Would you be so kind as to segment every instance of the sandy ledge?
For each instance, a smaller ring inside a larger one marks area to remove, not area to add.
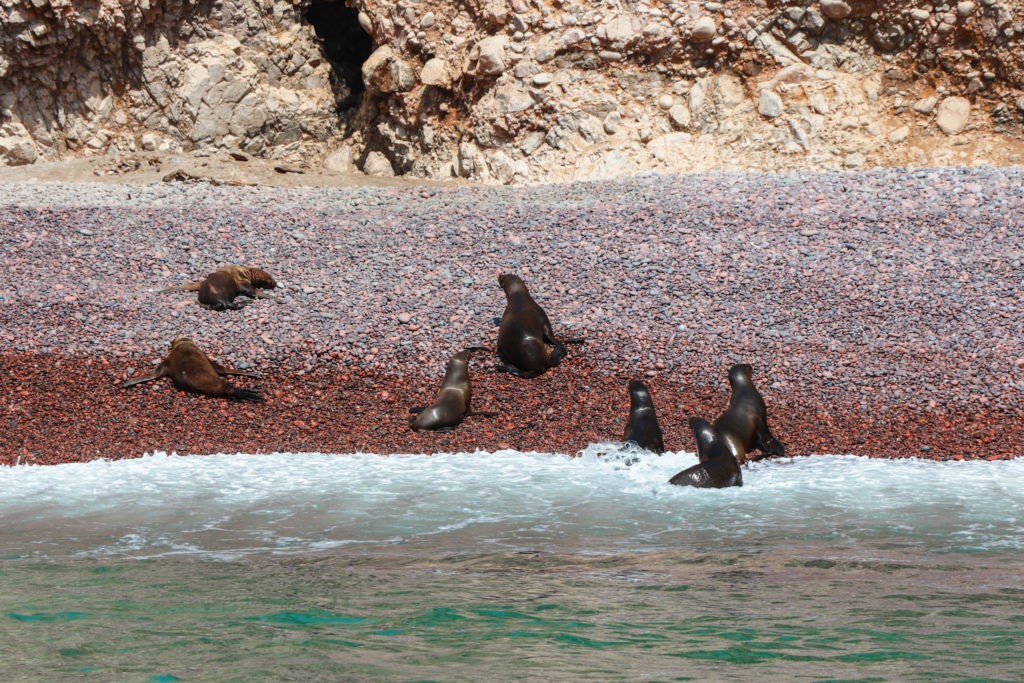
[[[1021,276],[1024,253],[1024,169],[873,170],[859,173],[650,175],[626,181],[512,189],[420,186],[325,188],[214,187],[204,184],[133,185],[0,183],[0,342],[0,463],[48,463],[137,456],[156,449],[183,453],[301,451],[431,452],[507,448],[575,452],[589,443],[619,438],[629,406],[624,382],[635,375],[649,381],[670,449],[693,450],[684,422],[691,415],[715,417],[727,401],[726,369],[734,361],[752,362],[771,411],[773,430],[793,455],[829,452],[893,457],[1006,458],[1024,455],[1024,318]],[[533,382],[488,373],[492,360],[482,355],[474,362],[474,404],[502,412],[494,419],[472,418],[450,434],[415,434],[408,429],[407,407],[430,402],[450,354],[468,345],[492,342],[504,301],[494,276],[507,269],[522,274],[560,332],[588,338],[560,367]],[[189,335],[218,360],[260,371],[267,404],[241,404],[182,394],[165,381],[121,391],[119,383],[157,361],[175,335]],[[157,295],[154,290],[198,277],[229,262],[266,266],[285,284],[278,303],[260,301],[234,314],[204,311],[187,295]]]

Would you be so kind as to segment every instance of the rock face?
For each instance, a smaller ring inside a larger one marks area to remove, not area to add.
[[[992,152],[1009,164],[1024,122],[1024,14],[1021,0],[909,4],[888,0],[829,0],[782,3],[747,0],[633,3],[543,2],[539,0],[345,0],[92,0],[0,0],[0,165],[122,152],[177,152],[225,150],[319,166],[332,151],[343,148],[354,166],[371,173],[440,178],[461,177],[492,183],[553,181],[621,174],[646,169],[677,171],[737,168],[838,168],[860,154],[867,164],[940,162],[934,147],[978,135],[977,160]],[[972,126],[960,124],[966,101]]]

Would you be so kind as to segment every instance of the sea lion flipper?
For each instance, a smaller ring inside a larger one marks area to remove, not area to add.
[[[162,378],[167,374],[165,365],[161,363],[157,370],[152,373],[132,378],[125,382],[122,386],[122,388],[128,388],[135,385],[151,381]]]
[[[166,288],[158,291],[159,294],[184,291],[198,291],[201,285],[201,282],[192,282],[194,283],[185,284]]]
[[[232,387],[230,389],[230,396],[236,399],[257,402],[265,402],[263,397],[258,389]]]
[[[765,424],[760,431],[758,436],[759,442],[759,447],[762,452],[762,457],[773,456],[784,457],[785,452],[785,448],[784,444],[774,437],[769,431]]]
[[[530,379],[535,377],[540,373],[534,372],[524,372],[516,367],[506,363],[502,363],[494,366],[494,372],[503,372],[514,375],[514,376],[525,379]]]
[[[221,375],[225,375],[240,376],[254,378],[260,378],[257,374],[240,370],[231,369],[211,360],[210,362],[216,372]]]

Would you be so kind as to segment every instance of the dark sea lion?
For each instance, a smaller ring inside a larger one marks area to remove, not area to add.
[[[164,289],[160,293],[179,291],[198,291],[198,299],[199,303],[213,310],[239,310],[245,305],[234,301],[239,295],[254,298],[273,299],[256,289],[272,289],[278,286],[271,273],[259,268],[231,265],[222,267],[199,282],[192,283]]]
[[[727,410],[714,422],[714,426],[730,450],[740,463],[770,456],[784,456],[785,448],[770,432],[768,425],[766,406],[762,396],[752,382],[752,366],[748,364],[734,364],[729,371],[729,379],[731,387],[730,401]],[[747,455],[754,449],[758,449],[762,452],[759,458],[751,458]]]
[[[434,403],[428,407],[411,408],[410,413],[418,413],[417,417],[411,418],[410,423],[414,431],[426,430],[450,431],[468,415],[493,416],[497,413],[479,412],[470,412],[471,386],[468,369],[471,354],[475,351],[488,351],[481,347],[470,347],[454,355],[447,363],[445,376],[440,390]]]
[[[146,375],[134,377],[123,384],[123,388],[169,376],[178,388],[216,397],[223,397],[260,402],[264,400],[258,389],[238,388],[227,383],[221,376],[226,375],[258,377],[254,374],[236,370],[231,370],[213,361],[188,338],[180,337],[171,341],[171,351],[154,372]]]
[[[623,438],[623,442],[631,442],[644,449],[659,454],[664,453],[663,435],[658,422],[651,396],[647,387],[643,382],[631,380],[627,386],[630,393],[630,411]]]
[[[699,463],[678,473],[669,480],[670,484],[681,486],[691,486],[701,488],[720,488],[732,486],[742,486],[742,477],[739,463],[721,437],[710,423],[700,418],[691,418],[689,424],[697,442],[697,452]]]
[[[532,378],[542,374],[549,368],[557,366],[566,353],[566,343],[582,343],[583,340],[574,339],[556,340],[549,319],[544,311],[531,297],[523,280],[514,274],[500,274],[498,280],[506,295],[507,303],[499,324],[497,350],[501,364],[495,368],[523,378]]]

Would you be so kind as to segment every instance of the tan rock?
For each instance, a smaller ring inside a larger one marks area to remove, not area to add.
[[[420,81],[426,85],[430,85],[442,87],[447,87],[451,85],[452,77],[449,64],[443,59],[435,57],[427,61],[422,68],[420,75]]]
[[[362,66],[362,74],[365,85],[371,92],[382,93],[402,92],[410,90],[414,86],[416,81],[415,74],[411,66],[403,59],[388,45],[384,45],[376,49]]]
[[[937,106],[936,124],[946,135],[956,135],[963,131],[967,124],[971,109],[970,101],[962,97],[955,96],[946,98]]]

